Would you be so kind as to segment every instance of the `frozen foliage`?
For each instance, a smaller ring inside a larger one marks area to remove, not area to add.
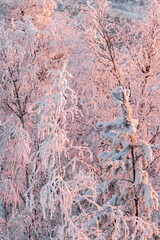
[[[73,114],[73,112],[76,107],[76,96],[72,89],[68,87],[66,78],[68,75],[64,65],[64,68],[62,72],[58,72],[50,71],[49,73],[51,80],[51,86],[47,89],[46,96],[44,96],[40,102],[35,103],[32,107],[38,116],[37,135],[41,142],[39,145],[39,148],[36,154],[39,159],[40,159],[41,163],[41,167],[49,173],[49,174],[54,175],[57,171],[52,169],[57,166],[61,172],[62,168],[60,161],[61,155],[65,148],[67,141],[68,141],[64,125],[66,120],[67,114]],[[50,191],[45,192],[44,188],[48,188],[48,183],[43,187],[41,195],[42,195],[41,201],[45,201],[44,194],[50,196]],[[49,184],[52,184],[53,180],[49,180]],[[70,99],[67,103],[66,98],[67,99]],[[54,95],[54,90],[56,92]],[[69,106],[67,109],[67,104]],[[59,161],[59,166],[57,165]]]
[[[124,89],[119,85],[112,93],[112,95],[115,99],[115,104],[121,108],[121,118],[112,122],[103,122],[97,123],[97,127],[103,130],[100,135],[106,140],[111,140],[112,142],[110,147],[110,151],[101,153],[99,156],[103,161],[102,162],[103,166],[110,165],[114,175],[119,171],[115,171],[115,169],[120,168],[122,169],[122,174],[125,173],[126,179],[120,178],[113,178],[111,182],[115,185],[113,189],[109,189],[114,193],[111,198],[107,201],[106,206],[113,206],[113,212],[120,211],[115,222],[114,226],[116,230],[112,230],[111,236],[115,239],[154,239],[154,237],[158,236],[158,229],[153,221],[153,217],[154,211],[158,211],[158,194],[153,188],[150,182],[147,170],[147,167],[152,163],[153,159],[152,147],[147,142],[143,141],[137,137],[136,133],[138,121],[132,118],[132,113],[129,101],[129,91]],[[95,223],[101,224],[101,220],[95,220],[100,218],[98,214],[89,224]],[[129,184],[122,185],[123,181]],[[113,225],[112,220],[110,216],[110,220]],[[106,216],[108,214],[106,210]]]
[[[151,147],[154,151],[156,150],[160,150],[160,144],[152,144]]]
[[[15,192],[13,191],[17,192],[17,202],[20,197],[19,193],[17,188],[24,188],[23,184],[23,171],[24,173],[26,167],[29,162],[30,146],[30,138],[27,132],[21,127],[15,126],[13,122],[9,122],[2,125],[1,124],[0,137],[1,141],[0,142],[0,160],[1,168],[2,170],[6,168],[9,170],[13,164],[15,166],[14,170],[15,172],[10,171],[10,174],[9,172],[4,176],[3,174],[3,181],[4,181],[11,186],[10,187],[6,187],[6,191],[10,190],[10,191]],[[6,196],[4,189],[2,191],[8,202],[12,202],[14,198],[14,193],[13,195],[9,192],[8,191],[7,196]],[[14,180],[18,180],[18,182],[16,186],[15,187]],[[5,188],[5,184],[4,184],[2,188]],[[5,163],[7,160],[7,164]]]
[[[153,208],[158,209],[157,194],[149,178],[150,173],[156,176],[152,182],[157,191],[158,184],[156,184],[158,167],[153,171],[154,164],[157,163],[159,146],[156,141],[158,135],[159,115],[159,89],[158,85],[159,77],[159,18],[157,14],[160,8],[151,8],[155,16],[146,20],[141,23],[118,18],[114,20],[108,17],[108,3],[104,0],[88,0],[86,9],[85,1],[23,0],[2,0],[0,14],[0,113],[1,117],[0,136],[0,161],[1,165],[0,187],[0,239],[15,240],[69,240],[130,239],[136,240],[148,238],[156,239],[157,229],[157,214]],[[130,93],[118,87],[112,93],[117,105],[121,106],[121,118],[108,122],[99,124],[103,129],[101,136],[104,140],[100,141],[98,132],[95,128],[95,122],[106,117],[107,121],[111,119],[115,110],[113,103],[108,94],[109,90],[114,88],[118,83],[130,88]],[[133,120],[129,100],[129,95],[134,108],[133,113],[139,121],[138,130],[139,136],[143,136],[144,141],[136,137],[137,121]],[[100,156],[103,161],[97,159],[97,153],[102,146],[105,151]],[[54,9],[57,2],[61,13]],[[69,59],[67,64],[63,64],[66,58]],[[73,79],[68,72],[72,73]]]
[[[97,206],[94,200],[96,197],[95,184],[89,164],[85,163],[83,159],[88,159],[92,160],[92,154],[88,148],[74,145],[69,140],[67,136],[67,118],[70,125],[72,124],[73,116],[76,111],[77,105],[77,97],[74,91],[68,86],[67,79],[73,77],[66,71],[66,63],[61,71],[48,71],[48,80],[50,80],[50,85],[47,89],[45,94],[40,101],[36,102],[29,107],[29,112],[37,115],[37,138],[39,143],[37,151],[32,154],[33,167],[30,176],[30,185],[26,193],[25,192],[26,204],[31,212],[38,207],[37,198],[38,197],[41,210],[41,216],[48,225],[47,228],[51,236],[55,239],[74,239],[73,234],[77,240],[79,235],[84,229],[80,227],[81,219],[79,215],[82,212],[78,209],[82,207],[84,201]],[[89,189],[87,195],[84,189]],[[83,169],[79,166],[84,164]],[[42,176],[45,180],[45,182],[42,181]]]
[[[27,5],[21,9],[11,5],[12,14],[11,20],[6,18],[1,26],[1,41],[0,50],[1,58],[0,62],[2,67],[0,72],[1,78],[0,86],[1,102],[1,116],[2,122],[0,128],[0,152],[1,176],[0,180],[1,189],[0,216],[2,236],[8,239],[51,239],[51,237],[63,239],[63,235],[65,231],[66,225],[72,218],[72,210],[74,199],[78,197],[83,189],[93,185],[90,175],[85,183],[81,180],[86,178],[86,170],[80,168],[77,162],[83,162],[86,154],[88,159],[92,158],[90,150],[86,147],[74,146],[67,137],[67,127],[71,128],[74,112],[76,112],[77,100],[76,94],[68,85],[67,79],[71,79],[71,75],[67,72],[65,63],[62,70],[55,70],[54,62],[56,58],[58,62],[61,57],[54,57],[55,42],[52,31],[45,25],[49,23],[54,1],[26,1]],[[24,2],[17,1],[18,5]],[[72,196],[72,191],[76,194]],[[12,5],[12,1],[8,2]]]
[[[24,195],[27,185],[27,179],[25,178],[27,171],[28,165],[30,162],[30,153],[31,151],[30,146],[31,140],[28,132],[23,129],[21,125],[20,126],[14,121],[10,122],[8,121],[1,124],[0,129],[0,164],[1,168],[0,187],[0,193],[1,199],[0,204],[1,208],[0,215],[1,231],[9,236],[13,232],[7,233],[8,225],[13,226],[13,223],[19,225],[22,219],[19,213],[19,209],[23,208],[25,202]]]

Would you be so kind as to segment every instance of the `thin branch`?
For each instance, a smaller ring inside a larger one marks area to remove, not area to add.
[[[20,118],[20,115],[7,103],[4,104],[14,113],[14,114]]]
[[[149,143],[152,144],[153,144],[156,137],[160,134],[159,130],[159,126],[158,125],[155,135],[150,139]]]

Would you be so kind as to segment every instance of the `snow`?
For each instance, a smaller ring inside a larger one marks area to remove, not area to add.
[[[153,160],[152,151],[151,147],[147,142],[143,141],[144,142],[140,142],[139,144],[141,148],[144,155],[145,160],[149,163],[151,163]]]

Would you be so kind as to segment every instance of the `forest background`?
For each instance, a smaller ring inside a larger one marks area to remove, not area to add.
[[[159,81],[160,45],[160,4],[158,0],[150,2],[136,1],[119,2],[115,1],[109,2],[101,0],[87,1],[21,0],[0,0],[0,67],[0,146],[0,240],[88,240],[92,239],[101,240],[121,240],[160,239],[158,227],[160,223],[159,205],[159,152],[160,148],[159,139],[160,130],[159,107],[160,85]]]

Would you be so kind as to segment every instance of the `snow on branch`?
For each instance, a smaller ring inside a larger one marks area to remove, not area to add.
[[[122,117],[114,121],[108,122],[101,122],[97,123],[97,127],[102,129],[101,136],[104,140],[112,139],[113,141],[111,147],[111,151],[107,152],[103,152],[98,156],[103,159],[103,163],[105,166],[106,160],[110,159],[110,161],[114,162],[123,160],[127,159],[128,153],[128,151],[135,142],[134,134],[136,133],[136,129],[138,124],[137,120],[132,118],[131,113],[132,113],[129,101],[129,91],[127,90],[122,89],[124,88],[118,86],[111,94],[115,98],[115,102],[118,107],[119,105],[121,109],[121,113]]]

